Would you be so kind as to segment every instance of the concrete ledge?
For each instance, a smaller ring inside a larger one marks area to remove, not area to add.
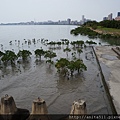
[[[115,115],[120,113],[120,100],[119,98],[120,94],[118,92],[118,88],[120,92],[120,90],[117,85],[118,85],[120,81],[120,60],[118,58],[117,54],[113,52],[112,48],[116,48],[112,46],[99,46],[94,48],[96,49],[95,51],[93,47],[94,53],[95,53],[99,68],[100,68],[101,75],[103,83],[107,93],[107,96],[109,100],[112,110],[113,114],[115,114]],[[108,77],[110,78],[105,78],[104,75],[105,73],[102,72],[103,70],[100,64],[101,63],[105,65],[109,68],[110,75]],[[109,56],[114,57],[113,59],[109,58]],[[103,54],[107,56],[108,57],[103,57]],[[115,93],[117,92],[118,94]],[[117,81],[117,84],[116,83]]]

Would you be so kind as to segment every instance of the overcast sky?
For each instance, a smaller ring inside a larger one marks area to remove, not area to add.
[[[15,22],[20,22],[25,21],[23,22],[32,21],[37,21],[35,22],[41,21],[54,20],[52,21],[64,20],[68,18],[70,18],[73,20],[80,20],[82,19],[82,15],[85,15],[85,18],[95,20],[100,21],[104,18],[102,17],[108,16],[108,14],[113,13],[113,17],[116,17],[118,12],[120,11],[120,0],[0,0],[0,23]]]

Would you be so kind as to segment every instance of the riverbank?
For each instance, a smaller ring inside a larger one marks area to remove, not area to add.
[[[96,29],[92,29],[90,26],[89,28],[94,31],[100,34],[107,34],[116,35],[120,35],[120,29],[111,28],[107,28],[99,26],[98,25]]]
[[[113,99],[113,102],[115,106],[116,110],[119,115],[120,112],[120,87],[119,88],[120,84],[120,72],[119,74],[120,68],[120,59],[119,59],[117,54],[111,49],[116,47],[110,46],[97,46],[99,47],[95,47],[95,51],[97,56],[100,63],[100,65],[102,69],[104,76],[109,88],[110,93]]]
[[[118,34],[113,34],[113,31],[112,34],[110,34],[106,32],[101,31],[96,29],[91,28],[93,27],[85,26],[80,26],[82,27],[78,27],[74,29],[72,29],[70,33],[76,36],[78,35],[82,35],[87,36],[90,38],[95,38],[108,39],[119,39],[120,37],[120,35]]]

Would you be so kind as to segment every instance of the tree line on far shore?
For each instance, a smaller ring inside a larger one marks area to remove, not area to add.
[[[89,21],[84,24],[84,26],[87,25],[92,27],[93,25],[93,27],[98,26],[99,26],[107,28],[113,28],[120,29],[120,21],[117,21],[113,19],[114,20],[104,20],[99,22],[95,21]]]
[[[118,34],[111,33],[113,34],[107,33],[101,32],[101,33],[94,30],[96,30],[98,26],[108,28],[113,28],[120,29],[120,21],[110,20],[112,21],[108,20],[104,20],[106,21],[97,22],[95,21],[91,21],[87,22],[81,26],[74,29],[72,29],[70,33],[76,36],[77,35],[82,34],[80,35],[85,35],[86,37],[86,35],[90,38],[99,38],[108,39],[112,38],[116,39],[120,39],[120,35]]]
[[[70,33],[76,36],[80,34],[80,35],[84,35],[89,37],[90,38],[104,38],[102,39],[110,38],[119,39],[120,37],[120,35],[115,35],[106,33],[106,34],[99,33],[95,31],[90,29],[90,28],[83,26],[82,27],[78,27],[74,29],[72,29]]]

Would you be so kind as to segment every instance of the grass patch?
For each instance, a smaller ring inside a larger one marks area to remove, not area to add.
[[[102,31],[104,33],[115,34],[119,34],[120,36],[120,29],[110,28],[100,27],[102,26],[97,26],[97,30]]]

